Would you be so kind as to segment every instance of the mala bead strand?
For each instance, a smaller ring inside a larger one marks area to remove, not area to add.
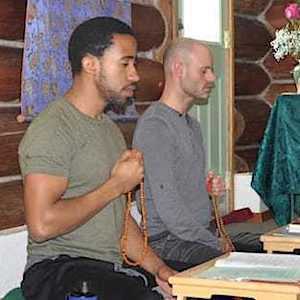
[[[127,196],[127,202],[124,219],[123,234],[121,238],[121,253],[124,260],[128,265],[135,266],[141,265],[146,255],[148,246],[147,220],[147,216],[145,200],[144,185],[143,181],[142,183],[141,181],[140,188],[140,193],[141,213],[142,217],[141,222],[141,228],[143,236],[143,248],[140,259],[135,262],[130,260],[128,257],[127,253],[128,233],[128,229],[129,219],[132,201],[132,192],[129,192]]]
[[[121,253],[124,260],[128,265],[135,266],[141,265],[146,255],[148,246],[147,218],[147,214],[145,200],[144,185],[141,181],[140,188],[140,193],[141,213],[142,217],[141,222],[141,228],[143,236],[143,249],[141,254],[140,259],[135,262],[129,259],[127,253],[128,233],[128,229],[129,219],[132,201],[132,192],[129,192],[127,196],[127,203],[125,212],[123,230],[123,234],[121,238]],[[219,213],[218,200],[216,196],[212,196],[212,200],[216,222],[219,234],[222,240],[222,247],[224,252],[228,252],[235,251],[235,248],[225,228],[222,218]]]
[[[224,252],[230,252],[235,251],[235,248],[231,240],[231,239],[226,231],[223,221],[223,220],[219,213],[218,200],[216,196],[212,196],[212,201],[215,215],[216,223],[218,230],[220,236],[222,240],[222,247]]]

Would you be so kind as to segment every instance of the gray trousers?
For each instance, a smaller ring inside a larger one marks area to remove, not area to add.
[[[168,260],[186,263],[191,266],[200,264],[219,256],[222,254],[221,250],[214,248],[208,246],[200,243],[187,241],[182,240],[170,233],[166,232],[150,237],[149,241],[151,246],[156,253],[164,260]]]

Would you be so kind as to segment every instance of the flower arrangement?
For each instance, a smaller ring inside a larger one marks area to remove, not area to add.
[[[300,0],[299,0],[294,3],[291,3],[286,7],[284,12],[288,22],[284,27],[280,29],[275,32],[276,38],[270,43],[274,50],[274,56],[277,61],[289,55],[295,59],[300,61]]]

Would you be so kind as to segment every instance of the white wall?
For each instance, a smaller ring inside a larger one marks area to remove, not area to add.
[[[27,234],[26,225],[18,227],[0,231],[0,268],[1,272],[0,283],[0,299],[10,290],[16,287],[19,287],[21,282],[26,260],[26,256]]]
[[[235,209],[239,209],[249,207],[253,213],[261,213],[269,209],[267,207],[256,192],[252,189],[251,185],[252,173],[237,173],[234,177],[234,207]]]

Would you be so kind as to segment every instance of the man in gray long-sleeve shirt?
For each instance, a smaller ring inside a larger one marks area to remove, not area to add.
[[[165,87],[160,100],[152,105],[139,120],[135,133],[133,145],[144,153],[145,175],[145,190],[147,202],[148,218],[148,226],[151,245],[154,249],[163,259],[184,262],[190,264],[199,264],[222,253],[214,230],[211,226],[211,205],[205,185],[206,180],[205,169],[205,153],[201,133],[200,124],[187,114],[190,107],[200,98],[207,98],[214,85],[215,78],[211,53],[207,47],[198,41],[190,39],[178,39],[167,50],[164,57]],[[213,193],[218,194],[225,188],[218,175],[213,177]]]

